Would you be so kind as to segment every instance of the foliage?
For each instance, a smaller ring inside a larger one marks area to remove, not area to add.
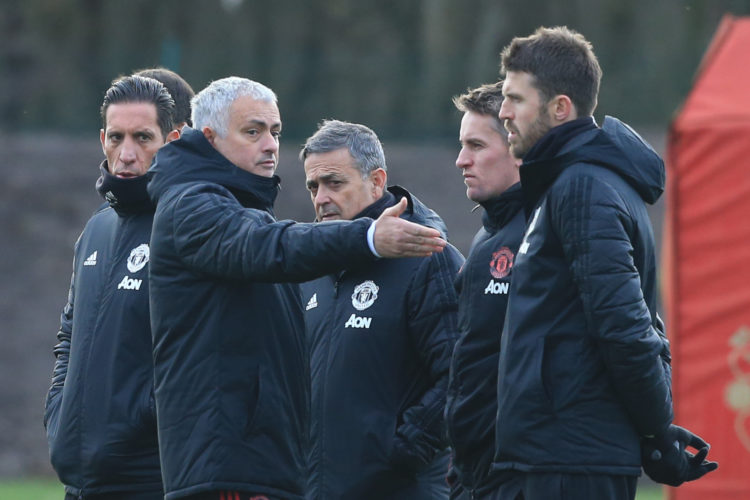
[[[582,32],[593,43],[605,72],[598,113],[622,116],[627,122],[665,125],[690,87],[692,76],[723,14],[730,12],[739,15],[750,12],[749,0],[673,0],[668,2],[605,0],[571,0],[563,3],[546,0],[286,0],[265,3],[258,0],[184,1],[5,0],[0,16],[3,43],[0,47],[0,129],[56,129],[80,131],[98,128],[98,109],[104,89],[114,77],[146,66],[163,65],[180,72],[198,91],[211,80],[234,74],[262,81],[279,93],[287,137],[307,137],[322,118],[333,117],[366,123],[386,138],[454,137],[455,113],[450,98],[466,88],[498,78],[498,54],[513,36],[530,34],[537,26],[565,24]]]

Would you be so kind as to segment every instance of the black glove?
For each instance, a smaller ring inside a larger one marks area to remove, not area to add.
[[[643,439],[641,452],[642,456],[642,465],[646,474],[654,481],[676,487],[686,481],[691,481],[699,478],[718,467],[718,463],[705,460],[710,447],[704,440],[684,428],[671,424],[668,429],[659,435]],[[694,455],[685,449],[689,446],[699,451]]]

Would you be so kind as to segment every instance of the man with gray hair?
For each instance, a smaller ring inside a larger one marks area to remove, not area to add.
[[[421,256],[440,251],[445,244],[438,231],[399,219],[406,203],[393,208],[378,219],[314,225],[275,220],[272,211],[280,180],[275,174],[282,125],[275,94],[263,84],[231,76],[212,83],[192,100],[193,129],[185,129],[182,139],[160,153],[149,172],[148,192],[157,205],[152,236],[150,281],[155,393],[164,484],[167,499],[302,499],[304,492],[309,404],[309,368],[298,285],[288,282],[305,281],[347,266],[368,265],[378,257]]]
[[[448,464],[447,445],[442,424],[450,359],[457,333],[457,298],[452,281],[464,258],[451,245],[430,257],[375,261],[354,265],[302,285],[312,381],[310,474],[306,498],[318,500],[372,499],[411,500],[448,498],[448,489],[445,480]],[[386,163],[382,147],[374,131],[362,125],[329,119],[309,138],[300,154],[317,219],[322,227],[330,221],[373,219],[406,199],[408,206],[402,217],[446,232],[440,217],[407,191],[399,186],[387,187]]]

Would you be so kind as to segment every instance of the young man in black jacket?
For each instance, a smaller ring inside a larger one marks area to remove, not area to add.
[[[709,447],[699,438],[672,424],[673,415],[668,361],[669,347],[657,316],[656,258],[652,230],[645,204],[655,202],[664,189],[664,162],[630,127],[608,116],[600,129],[593,118],[602,73],[590,43],[580,34],[563,27],[539,29],[532,36],[514,39],[502,52],[503,102],[499,115],[509,133],[510,153],[523,160],[520,171],[525,207],[529,220],[512,271],[509,302],[500,351],[494,470],[504,478],[490,498],[532,500],[598,498],[633,500],[642,465],[652,479],[674,485],[700,477],[717,466],[704,460]],[[702,448],[695,456],[684,449],[688,446]]]
[[[520,162],[510,155],[506,132],[498,116],[502,100],[502,82],[482,86],[453,99],[458,110],[463,112],[459,137],[461,148],[456,163],[467,187],[466,196],[483,208],[482,227],[477,233],[456,281],[459,298],[458,304],[459,338],[452,356],[446,411],[446,425],[452,452],[452,466],[449,478],[452,499],[479,498],[493,487],[490,467],[494,453],[494,429],[497,406],[497,374],[501,333],[504,320],[514,259],[521,241],[525,224],[518,167]]]
[[[464,258],[449,244],[442,253],[426,258],[383,260],[348,267],[344,270],[301,285],[311,362],[312,387],[310,475],[307,487],[308,500],[385,499],[422,500],[448,498],[448,489],[445,480],[448,465],[447,446],[442,426],[450,356],[457,336],[455,291],[452,282]],[[328,120],[308,139],[300,154],[318,223],[376,217],[404,199],[409,204],[402,217],[446,232],[441,218],[401,186],[387,187],[386,162],[381,144],[373,130],[358,124]]]
[[[75,246],[74,270],[67,304],[62,314],[52,384],[47,397],[45,419],[52,464],[65,488],[67,497],[78,499],[153,500],[163,498],[153,397],[153,375],[148,294],[149,243],[154,207],[147,195],[145,174],[158,148],[179,134],[173,127],[174,104],[167,88],[154,79],[131,76],[115,81],[105,95],[101,111],[103,127],[99,136],[106,159],[101,163],[96,189],[107,202],[88,222]],[[192,90],[183,80],[178,91],[189,94]]]
[[[213,82],[192,100],[193,129],[185,129],[181,138],[162,148],[149,172],[148,193],[157,204],[151,242],[150,286],[155,390],[162,469],[167,499],[300,499],[304,496],[309,412],[309,366],[298,285],[289,282],[309,280],[344,267],[372,263],[376,252],[384,257],[428,255],[446,245],[437,231],[398,218],[406,203],[391,208],[376,220],[301,225],[290,221],[276,222],[272,211],[280,180],[275,174],[278,158],[281,121],[275,94],[266,86],[243,78],[227,77]]]

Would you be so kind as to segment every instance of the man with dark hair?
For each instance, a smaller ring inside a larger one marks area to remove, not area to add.
[[[47,430],[51,461],[70,499],[155,500],[163,497],[153,397],[153,377],[148,288],[149,241],[154,208],[147,195],[144,175],[159,147],[178,136],[172,124],[173,100],[162,83],[150,78],[130,76],[115,80],[104,96],[101,112],[103,127],[99,135],[106,159],[101,164],[96,189],[106,202],[87,223],[75,246],[73,272],[67,304],[62,312],[52,384],[47,397],[44,422]]]
[[[272,207],[280,185],[276,173],[282,124],[275,94],[266,86],[244,78],[230,77],[214,81],[192,100],[193,129],[185,129],[182,138],[162,148],[149,172],[148,193],[157,204],[151,242],[150,282],[155,392],[161,457],[166,498],[218,500],[274,499],[297,500],[304,497],[309,416],[310,376],[299,287],[292,281],[305,281],[347,266],[367,265],[376,260],[376,253],[385,257],[429,255],[445,246],[437,230],[411,223],[398,217],[406,208],[406,199],[374,220],[366,218],[357,221],[304,224],[275,220]]]
[[[502,100],[502,82],[481,86],[453,99],[456,108],[463,113],[459,136],[461,148],[456,161],[467,188],[466,196],[484,209],[481,228],[474,238],[467,258],[458,275],[456,282],[459,295],[458,307],[459,335],[452,358],[446,409],[446,425],[452,450],[452,465],[449,477],[452,499],[478,498],[490,491],[494,480],[489,468],[494,454],[494,429],[497,404],[497,374],[501,333],[505,315],[512,267],[523,233],[525,222],[517,161],[509,152],[506,132],[498,116]]]
[[[421,500],[449,498],[445,477],[448,467],[447,443],[443,432],[445,397],[451,353],[456,339],[456,300],[453,279],[464,259],[452,245],[428,258],[379,260],[367,265],[355,266],[301,285],[311,362],[312,385],[310,474],[307,491],[308,500],[386,499]],[[388,187],[385,156],[377,135],[367,126],[327,119],[306,142],[300,154],[317,221],[356,220],[365,217],[376,218],[403,199],[409,202],[402,218],[445,231],[445,225],[438,215],[400,185]]]
[[[176,130],[180,131],[184,125],[192,126],[190,101],[194,96],[194,92],[191,86],[178,74],[168,69],[160,67],[137,70],[133,75],[151,78],[161,82],[167,88],[175,103],[173,118],[173,125]]]
[[[664,189],[664,162],[630,127],[609,116],[599,128],[593,118],[602,73],[591,45],[582,35],[565,27],[541,28],[528,37],[516,38],[502,51],[503,102],[499,115],[509,133],[510,152],[522,161],[520,174],[528,223],[513,267],[509,301],[502,335],[499,366],[494,470],[504,479],[491,498],[536,500],[597,498],[633,500],[642,466],[654,480],[675,486],[702,476],[718,466],[705,460],[709,446],[699,438],[674,424],[670,385],[669,346],[657,315],[656,263],[652,230],[645,204],[655,202]],[[686,445],[701,449],[695,456],[686,450]]]

